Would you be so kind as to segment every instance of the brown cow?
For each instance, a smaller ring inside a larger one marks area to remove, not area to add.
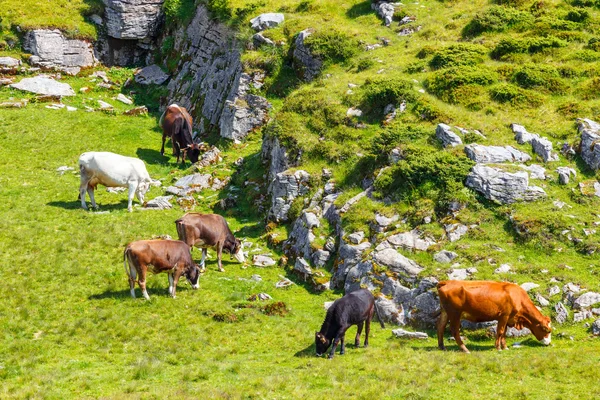
[[[550,318],[543,315],[535,306],[525,291],[518,285],[505,282],[483,281],[442,281],[437,285],[440,302],[441,314],[437,323],[438,345],[441,350],[445,350],[443,336],[446,325],[449,320],[452,334],[462,351],[469,353],[460,336],[460,318],[475,322],[498,321],[495,346],[499,350],[507,349],[505,334],[507,326],[519,329],[526,327],[545,345],[549,345],[551,341],[551,323]]]
[[[214,247],[217,252],[218,267],[221,272],[224,272],[221,261],[222,257],[222,251],[225,250],[241,264],[245,261],[241,242],[234,237],[226,221],[222,216],[215,214],[188,213],[179,219],[175,221],[179,239],[184,242],[190,247],[190,251],[194,246],[202,250],[202,258],[200,264],[201,270],[204,271],[205,267],[205,260],[207,252],[207,247]]]
[[[131,296],[135,299],[135,285],[136,275],[139,276],[138,283],[142,291],[143,297],[149,300],[149,296],[146,289],[146,274],[150,266],[150,271],[154,273],[167,272],[169,281],[169,293],[174,299],[176,296],[176,287],[179,279],[182,274],[186,277],[194,289],[198,289],[199,285],[199,270],[192,260],[189,246],[183,242],[172,240],[141,240],[130,243],[126,248],[124,252],[124,266],[129,278]]]
[[[163,130],[161,155],[164,155],[164,149],[166,137],[170,136],[173,148],[173,155],[177,155],[177,162],[179,162],[180,153],[182,153],[182,163],[185,163],[186,152],[190,160],[193,163],[197,162],[200,152],[199,146],[193,142],[192,135],[192,118],[185,108],[181,107],[176,104],[173,104],[168,106],[160,118],[159,123]]]

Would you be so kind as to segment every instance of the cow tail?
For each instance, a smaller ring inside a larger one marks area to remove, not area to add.
[[[375,312],[380,323],[381,327],[385,329],[385,326],[383,320],[381,316],[376,302],[374,302],[374,306]]]
[[[124,268],[128,277],[131,277],[131,275],[128,263],[128,257],[130,249],[129,247],[126,247],[125,251],[124,249],[123,258]]]
[[[159,119],[159,123],[158,123],[161,128],[162,128],[162,124],[163,124],[164,117],[168,108],[169,107],[165,108],[165,110],[161,115]]]

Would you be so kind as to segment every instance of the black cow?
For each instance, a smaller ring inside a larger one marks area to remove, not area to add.
[[[353,325],[357,325],[358,327],[355,339],[355,346],[358,347],[360,343],[360,335],[362,331],[364,322],[366,322],[366,331],[365,335],[364,346],[368,347],[368,338],[370,330],[370,323],[374,313],[376,312],[382,328],[385,328],[384,324],[376,307],[372,293],[366,289],[360,289],[347,294],[333,303],[327,311],[326,317],[320,331],[315,333],[316,356],[320,356],[326,352],[333,342],[333,345],[329,354],[329,358],[333,358],[336,349],[339,341],[341,340],[341,345],[340,354],[345,354],[345,346],[344,339],[346,330]]]

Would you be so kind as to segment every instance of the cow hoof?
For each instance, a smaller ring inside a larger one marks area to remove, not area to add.
[[[357,348],[361,347],[360,346],[360,343],[358,342],[357,342],[353,345]]]
[[[328,355],[328,359],[330,360],[333,359],[334,356],[332,355]]]
[[[219,272],[225,272],[225,270],[223,269],[219,269]]]

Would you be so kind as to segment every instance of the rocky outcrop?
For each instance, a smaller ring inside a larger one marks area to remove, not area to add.
[[[306,29],[298,34],[295,40],[295,44],[293,54],[292,53],[294,65],[299,77],[303,80],[308,82],[313,80],[318,75],[319,75],[323,66],[323,61],[314,55],[311,51],[305,44],[305,40],[313,33],[313,29]]]
[[[576,171],[572,168],[566,167],[558,167],[556,170],[559,176],[559,183],[563,185],[567,185],[570,181],[571,176],[572,177],[576,177],[577,175]]]
[[[261,31],[275,27],[283,23],[284,19],[284,14],[278,13],[264,13],[250,20],[251,27],[256,31]]]
[[[594,170],[600,169],[600,124],[588,119],[578,119],[578,129],[581,135],[581,157],[588,167]]]
[[[448,146],[455,147],[462,144],[462,140],[457,134],[453,132],[451,127],[442,123],[437,126],[436,131],[436,136],[442,143],[443,148]]]
[[[105,7],[105,16],[107,33],[111,37],[116,39],[135,40],[145,39],[156,36],[162,7],[164,0],[103,0]]]
[[[91,43],[83,40],[69,39],[65,38],[61,31],[57,30],[36,29],[28,32],[24,37],[23,44],[23,48],[33,55],[29,58],[30,65],[48,68],[67,68],[67,72],[78,73],[80,67],[90,67],[96,64],[97,61],[95,57],[93,48]]]
[[[372,9],[375,10],[379,17],[383,19],[385,26],[390,26],[392,22],[395,9],[394,5],[386,1],[378,1],[380,2],[375,2],[371,4]]]
[[[249,74],[242,73],[238,85],[238,89],[234,101],[227,100],[224,109],[220,122],[220,136],[239,142],[243,140],[250,132],[260,127],[266,123],[268,119],[268,113],[271,108],[271,104],[263,97],[248,93],[250,85],[253,80]]]
[[[226,110],[228,102],[234,102],[238,91],[242,70],[240,60],[240,49],[234,33],[228,27],[212,18],[206,8],[200,4],[197,9],[194,17],[188,25],[173,32],[165,32],[165,38],[172,38],[174,43],[172,53],[179,54],[180,60],[167,86],[169,93],[167,97],[169,103],[176,103],[186,108],[193,118],[194,122],[194,129],[201,133],[219,130],[224,113],[229,118],[236,115],[230,110]]]
[[[520,151],[511,146],[485,146],[477,144],[470,144],[465,147],[464,151],[469,158],[477,163],[492,163],[515,162],[522,163],[531,160],[531,156],[526,153]]]
[[[423,269],[421,266],[414,261],[404,256],[394,249],[392,248],[388,248],[375,252],[373,258],[375,262],[386,267],[391,271],[403,277],[408,282],[414,281],[416,277]]]
[[[532,134],[527,131],[522,125],[514,124],[515,123],[511,124],[511,128],[515,134],[515,140],[520,144],[530,143],[533,138],[537,136],[536,134]]]
[[[298,219],[294,222],[291,233],[283,245],[283,249],[288,256],[295,257],[302,257],[306,260],[310,260],[317,267],[323,267],[329,259],[330,255],[329,251],[313,248],[312,244],[315,240],[315,236],[312,232],[313,228],[318,228],[320,225],[320,220],[315,212],[310,212],[305,210]]]
[[[161,85],[169,79],[169,75],[164,72],[158,65],[153,64],[145,67],[140,70],[136,73],[134,78],[137,83],[144,85],[148,85],[152,84],[157,85]]]
[[[50,96],[75,96],[75,93],[69,84],[59,82],[49,77],[43,75],[39,75],[31,78],[25,78],[18,82],[10,85],[10,87],[21,90],[41,95]]]
[[[20,66],[21,65],[21,61],[12,57],[4,56],[0,58],[0,68],[15,68]]]
[[[469,187],[483,194],[487,199],[504,204],[510,204],[519,201],[533,201],[547,196],[545,192],[542,188],[534,186],[529,186],[529,177],[526,171],[513,172],[515,173],[506,172],[500,169],[479,164],[474,166],[467,178],[465,184]]]
[[[300,170],[295,171],[287,171],[276,174],[274,179],[269,186],[269,191],[271,194],[272,200],[268,215],[268,219],[278,222],[283,222],[288,221],[288,212],[292,202],[299,196],[307,194],[309,189],[308,185],[310,176],[306,171]]]
[[[544,138],[536,136],[531,140],[531,144],[534,152],[540,156],[545,162],[554,161],[558,161],[558,155],[553,152],[553,144],[548,139],[544,137]]]
[[[396,234],[390,236],[377,247],[377,250],[381,250],[390,247],[397,249],[425,251],[431,246],[437,243],[432,239],[423,235],[419,230],[415,229],[411,231]]]
[[[364,252],[372,246],[369,242],[364,242],[358,245],[353,245],[342,242],[338,250],[338,257],[336,261],[336,268],[331,279],[331,288],[340,288],[344,287],[346,281],[347,275],[351,268],[355,267],[360,261]]]
[[[268,165],[267,181],[271,183],[277,174],[286,170],[295,165],[293,161],[289,159],[287,149],[281,145],[279,138],[277,136],[264,134],[261,151],[261,159],[263,164]]]

